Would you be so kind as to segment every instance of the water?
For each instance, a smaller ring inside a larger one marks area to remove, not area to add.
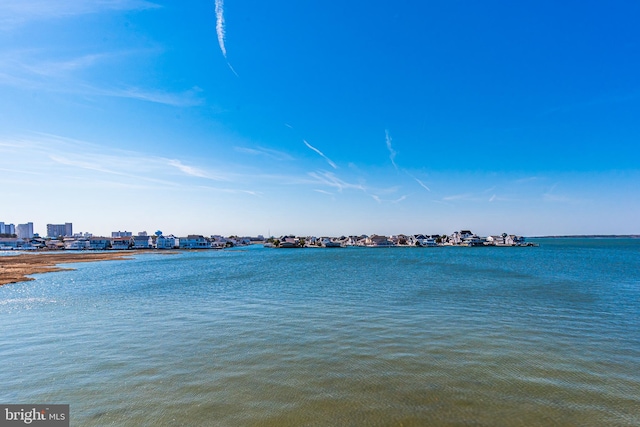
[[[640,239],[561,239],[540,241],[540,248],[361,248],[285,250],[254,247],[238,250],[139,255],[132,260],[74,264],[78,270],[39,275],[36,281],[0,287],[0,403],[70,403],[72,426],[336,426],[640,426]]]

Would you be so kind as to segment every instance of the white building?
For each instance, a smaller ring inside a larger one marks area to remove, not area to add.
[[[28,239],[29,239],[33,238],[34,234],[33,229],[33,222],[29,222],[25,224],[19,224],[16,228],[16,233],[19,238]]]
[[[186,238],[182,236],[179,240],[179,247],[182,249],[205,249],[210,247],[209,243],[205,237],[201,235],[188,235]]]
[[[73,236],[72,223],[66,223],[64,224],[47,224],[47,237],[56,238],[62,236]]]
[[[159,235],[156,240],[156,249],[174,249],[180,247],[180,239],[172,235],[167,236]]]
[[[143,236],[139,235],[137,236],[133,236],[132,238],[133,244],[133,248],[136,249],[149,249],[153,247],[153,241],[151,237],[152,236],[141,235]]]

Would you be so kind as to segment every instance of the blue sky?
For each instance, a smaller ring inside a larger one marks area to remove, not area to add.
[[[47,223],[73,222],[74,230],[103,234],[123,230],[189,234],[346,234],[447,233],[466,228],[485,235],[506,232],[526,235],[640,233],[640,26],[640,3],[625,1],[506,2],[438,1],[297,1],[217,0],[192,2],[131,0],[4,0],[0,7],[0,173],[3,194],[0,221],[18,223],[31,221],[42,234]]]

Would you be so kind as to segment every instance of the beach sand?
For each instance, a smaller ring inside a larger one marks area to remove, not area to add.
[[[34,280],[34,278],[25,276],[40,273],[53,272],[73,269],[60,267],[56,264],[101,261],[107,260],[130,259],[131,255],[149,252],[147,251],[126,252],[119,251],[115,252],[84,252],[28,253],[12,256],[0,256],[0,286],[11,283]]]

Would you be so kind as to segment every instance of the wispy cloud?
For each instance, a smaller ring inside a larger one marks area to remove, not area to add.
[[[310,144],[305,140],[303,140],[304,144],[310,149],[318,154],[326,160],[329,165],[335,169],[338,169],[338,166],[330,159],[323,153],[321,151]]]
[[[199,178],[208,180],[229,182],[233,181],[233,175],[229,173],[219,172],[209,169],[188,164],[183,160],[150,155],[138,152],[111,148],[73,139],[44,134],[31,138],[21,138],[11,142],[20,143],[23,150],[29,153],[33,162],[38,162],[39,167],[48,169],[56,165],[62,166],[61,172],[84,177],[90,180],[99,180],[102,173],[114,177],[121,177],[127,182],[144,181],[173,186],[189,186],[196,185],[198,181],[180,178],[180,174],[187,178]],[[80,170],[95,172],[88,175]],[[171,173],[172,169],[180,173]]]
[[[143,89],[138,87],[120,88],[98,88],[87,86],[87,94],[100,95],[104,96],[126,98],[155,103],[178,107],[190,107],[202,105],[204,101],[199,95],[201,89],[197,87],[181,92],[168,92],[164,91]]]
[[[209,179],[219,181],[227,181],[228,179],[224,177],[215,174],[209,171],[204,170],[196,167],[187,165],[176,159],[163,159],[166,160],[168,165],[175,167],[186,175],[194,177]]]
[[[370,195],[374,200],[380,204],[385,203],[397,204],[407,199],[408,195],[403,195],[397,199],[389,200],[382,199],[379,195],[375,194],[370,194]]]
[[[392,144],[392,139],[389,134],[388,130],[385,130],[386,145],[388,150],[390,154],[389,157],[391,162],[396,169],[398,169],[398,167],[395,162],[395,159],[397,152],[393,149]]]
[[[528,177],[517,179],[513,182],[520,184],[537,181],[541,179],[540,177],[536,176],[529,176],[531,177]]]
[[[361,184],[357,184],[349,183],[337,177],[333,173],[324,171],[326,172],[310,172],[308,175],[315,179],[317,183],[318,182],[326,186],[330,187],[335,188],[340,192],[346,189],[365,191],[366,193],[366,188]]]
[[[76,57],[55,61],[32,61],[29,63],[20,64],[23,69],[33,74],[48,77],[60,77],[65,76],[74,71],[86,69],[99,64],[117,56],[125,54],[122,52],[120,53],[94,53],[82,55]]]
[[[266,148],[262,147],[251,148],[247,147],[233,147],[236,151],[248,154],[253,155],[263,156],[275,160],[282,161],[284,160],[289,161],[295,159],[287,153],[280,151]]]
[[[459,194],[447,196],[446,196],[441,199],[445,201],[466,200],[473,200],[475,199],[474,194],[470,193],[465,193],[463,194]]]
[[[408,196],[404,195],[399,198],[391,202],[394,203],[399,203],[407,199],[407,197]]]
[[[108,168],[101,165],[104,164],[115,164],[108,160],[113,160],[113,156],[101,156],[93,154],[83,155],[82,159],[73,158],[73,154],[68,153],[64,156],[58,155],[49,155],[49,159],[57,164],[77,169],[87,170],[129,179],[127,184],[119,183],[118,185],[130,186],[132,182],[140,182],[145,181],[163,185],[164,186],[174,186],[177,184],[168,180],[156,178],[148,174],[138,174],[132,173],[126,168],[119,170],[115,168]],[[120,161],[115,165],[123,166],[126,162]],[[102,181],[95,177],[91,177],[90,181]]]
[[[160,90],[143,88],[138,86],[106,85],[97,86],[84,80],[80,77],[79,72],[93,66],[100,65],[104,67],[111,65],[113,60],[120,57],[131,55],[135,51],[129,50],[118,52],[95,53],[59,60],[43,60],[38,57],[39,52],[33,51],[22,51],[4,52],[0,57],[0,83],[22,89],[43,91],[85,96],[102,96],[133,99],[179,107],[188,107],[200,105],[204,102],[200,95],[202,90],[196,86],[181,92],[171,92]]]
[[[152,2],[144,0],[66,0],[62,1],[46,0],[3,0],[0,4],[0,31],[4,30],[6,31],[31,21],[42,20],[60,19],[80,15],[93,14],[112,10],[119,11],[152,9],[162,7]]]
[[[430,192],[431,192],[431,189],[425,184],[420,180],[417,178],[413,177],[416,182],[422,187],[426,190]]]
[[[555,182],[550,189],[542,194],[542,199],[547,202],[568,203],[579,203],[585,201],[580,199],[575,198],[562,194],[557,193],[556,190],[559,184]]]

